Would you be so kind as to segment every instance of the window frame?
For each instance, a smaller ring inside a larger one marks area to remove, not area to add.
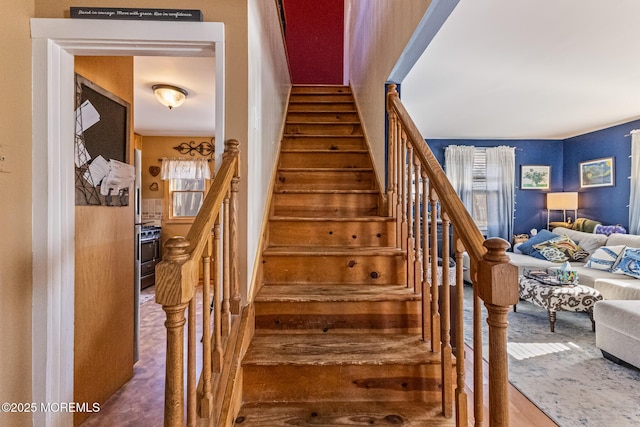
[[[204,202],[210,187],[212,179],[201,178],[204,182],[204,190],[179,190],[171,191],[172,186],[171,181],[176,178],[172,178],[167,180],[166,181],[164,187],[164,219],[167,224],[189,224],[193,222],[196,216],[174,216],[174,199],[173,197],[174,193],[190,193],[195,192],[204,194],[202,200]]]

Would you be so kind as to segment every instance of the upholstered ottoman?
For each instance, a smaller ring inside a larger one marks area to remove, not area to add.
[[[594,307],[594,318],[597,324],[596,333],[596,346],[601,349],[604,357],[617,363],[624,362],[640,369],[640,300],[604,300],[596,303]]]
[[[543,283],[535,279],[519,276],[519,296],[521,300],[527,301],[532,303],[547,310],[551,333],[555,331],[556,312],[561,311],[565,311],[584,312],[588,313],[592,321],[592,329],[596,330],[593,314],[593,309],[596,302],[603,299],[601,295],[597,290],[587,286],[577,285],[552,285]],[[513,310],[517,311],[517,305],[514,305]]]

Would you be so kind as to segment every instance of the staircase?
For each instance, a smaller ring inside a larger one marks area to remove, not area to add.
[[[292,90],[272,202],[265,247],[262,258],[263,284],[255,298],[255,333],[242,362],[242,405],[235,421],[236,426],[358,426],[381,425],[428,426],[455,425],[455,420],[442,415],[440,358],[421,337],[421,296],[408,287],[406,253],[396,247],[396,221],[379,214],[381,197],[354,101],[349,88],[341,86],[296,86]]]

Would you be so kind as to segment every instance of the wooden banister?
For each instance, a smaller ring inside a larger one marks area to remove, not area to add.
[[[239,174],[239,153],[237,140],[226,141],[223,160],[199,211],[186,237],[174,236],[165,242],[166,254],[156,268],[156,302],[162,305],[166,315],[167,341],[164,426],[185,426],[183,415],[187,414],[187,425],[194,426],[198,423],[198,417],[205,418],[214,416],[214,394],[212,388],[212,375],[223,370],[224,349],[222,335],[230,333],[231,311],[238,315],[241,307],[237,267],[237,206]],[[202,313],[198,316],[196,288],[200,282],[200,270],[202,266]],[[198,339],[195,329],[202,324],[202,355],[197,354]],[[184,324],[187,323],[187,370],[184,363],[185,346]],[[197,360],[202,360],[202,371],[199,380],[196,370]],[[220,251],[220,233],[223,237],[224,248]],[[187,376],[186,391],[184,378],[185,371]],[[221,234],[221,220],[225,226]],[[213,330],[211,330],[211,317],[213,317]],[[185,318],[186,307],[189,315]]]
[[[483,396],[481,306],[483,300],[488,313],[487,318],[489,329],[489,417],[491,426],[505,426],[509,425],[508,402],[508,370],[506,346],[507,310],[518,301],[517,268],[509,263],[509,259],[505,252],[509,247],[509,243],[500,238],[485,239],[455,191],[443,170],[398,97],[395,85],[388,85],[387,106],[389,121],[387,200],[397,205],[389,211],[395,215],[399,235],[398,248],[406,252],[407,260],[416,265],[422,262],[422,273],[410,266],[407,287],[414,281],[422,280],[422,285],[415,288],[423,291],[423,337],[430,340],[432,351],[441,353],[442,371],[442,412],[445,417],[453,416],[451,402],[455,401],[457,426],[466,426],[468,422],[464,378],[463,280],[462,255],[465,251],[470,261],[469,272],[474,288],[474,341],[474,421],[476,426],[483,425]],[[455,275],[456,299],[450,296],[449,258],[452,248],[455,253],[456,263]],[[456,374],[455,399],[452,384],[454,377],[451,370],[453,350],[450,334],[455,333]],[[449,226],[453,227],[455,238],[451,248]],[[414,240],[421,240],[424,247],[413,246]],[[419,197],[419,178],[422,182],[423,196]],[[422,225],[418,223],[418,212],[422,212]],[[438,254],[441,254],[442,267],[438,266]],[[421,239],[417,233],[422,229],[424,234]],[[442,227],[438,238],[438,223]]]

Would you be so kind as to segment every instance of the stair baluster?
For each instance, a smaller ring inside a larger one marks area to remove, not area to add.
[[[452,365],[452,350],[450,340],[450,321],[451,317],[450,290],[450,235],[449,231],[450,227],[449,214],[444,210],[441,215],[442,219],[442,254],[441,281],[442,293],[440,298],[441,304],[441,335],[442,339],[441,346],[441,366],[443,386],[442,410],[445,417],[451,417],[453,414],[453,391],[452,382],[453,378]],[[463,291],[460,287],[458,291]]]
[[[406,247],[407,261],[406,265],[407,273],[407,287],[415,287],[414,264],[416,260],[414,229],[414,208],[413,204],[414,198],[414,186],[412,180],[414,175],[413,170],[414,163],[413,150],[410,145],[408,148],[407,146],[406,177],[407,175],[406,196],[404,199],[407,215],[407,236]]]
[[[432,185],[431,180],[430,183],[429,197],[431,218],[430,219],[431,236],[430,245],[430,255],[431,299],[431,350],[435,352],[440,352],[440,332],[441,328],[440,321],[439,290],[437,285],[438,269],[438,236],[437,225],[439,221],[438,214],[438,201],[437,194]]]
[[[455,396],[456,402],[456,425],[465,427],[468,423],[468,402],[465,384],[466,360],[465,354],[464,331],[464,295],[463,288],[464,284],[463,279],[463,257],[464,247],[461,241],[457,237],[457,232],[455,229],[453,238],[455,255],[456,271],[456,296],[455,303],[456,307],[455,336],[456,337],[455,350],[457,379]]]
[[[431,303],[430,282],[427,280],[429,276],[429,270],[431,267],[431,259],[429,249],[430,241],[429,218],[429,196],[429,182],[424,167],[421,171],[422,183],[422,196],[421,205],[423,229],[422,244],[422,255],[423,253],[422,272],[422,336],[424,341],[429,341],[431,337]]]

